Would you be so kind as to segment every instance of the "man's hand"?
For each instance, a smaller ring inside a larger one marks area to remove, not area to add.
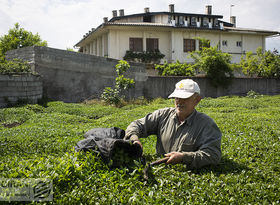
[[[170,164],[174,164],[181,163],[183,160],[183,153],[177,152],[173,152],[165,154],[165,156],[169,157],[168,161],[165,163]]]
[[[141,148],[143,151],[143,147],[140,141],[138,140],[137,140],[132,143],[134,144],[138,144]]]

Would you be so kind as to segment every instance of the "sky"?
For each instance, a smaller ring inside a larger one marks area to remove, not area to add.
[[[101,0],[0,0],[0,36],[8,34],[8,30],[14,27],[14,24],[18,22],[23,29],[30,31],[34,34],[38,33],[42,40],[48,41],[48,46],[52,48],[64,49],[71,48],[82,39],[83,35],[93,28],[97,27],[103,23],[103,17],[112,18],[112,11],[117,10],[124,9],[125,15],[139,13],[143,13],[145,7],[149,7],[150,12],[169,11],[169,4],[174,4],[175,12],[205,14],[205,5],[212,5],[212,15],[223,15],[223,20],[229,22],[230,17],[230,13],[236,17],[236,21],[237,27],[268,30],[280,32],[280,0],[187,0]],[[266,49],[270,50],[277,49],[280,53],[280,36],[266,39]]]

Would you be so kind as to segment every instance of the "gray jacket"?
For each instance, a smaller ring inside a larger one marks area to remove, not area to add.
[[[221,133],[213,119],[206,115],[195,110],[183,123],[179,124],[176,114],[175,108],[164,108],[153,112],[140,119],[133,122],[127,127],[126,134],[126,139],[130,138],[133,140],[134,135],[141,137],[147,137],[150,135],[157,135],[157,139],[156,150],[158,154],[165,154],[174,151],[181,152],[184,154],[183,163],[187,164],[189,168],[199,168],[206,165],[219,163],[221,156]]]

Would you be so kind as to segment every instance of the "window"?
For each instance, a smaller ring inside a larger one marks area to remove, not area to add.
[[[157,51],[159,50],[158,45],[158,39],[156,38],[147,38],[146,41],[146,51]]]
[[[143,18],[143,22],[152,22],[152,16],[150,15],[145,15]]]
[[[183,16],[179,16],[179,25],[183,25],[184,23],[184,17]]]
[[[168,23],[171,23],[172,17],[170,16],[168,16]]]
[[[191,26],[196,26],[196,17],[191,17]]]
[[[184,52],[188,52],[195,51],[195,42],[197,42],[193,39],[184,39]]]
[[[223,40],[222,43],[223,46],[227,46],[227,40]]]
[[[203,18],[203,26],[207,27],[209,23],[209,19],[207,18]]]
[[[242,41],[237,41],[236,44],[237,47],[242,47]]]
[[[217,27],[218,25],[218,19],[214,19],[214,26]]]
[[[143,50],[143,39],[141,38],[129,38],[129,45],[130,51],[142,52]]]

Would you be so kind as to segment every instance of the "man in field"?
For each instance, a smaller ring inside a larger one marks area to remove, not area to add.
[[[151,135],[157,135],[156,150],[158,154],[169,157],[167,164],[173,164],[182,163],[187,164],[189,168],[199,168],[206,165],[214,164],[218,164],[221,158],[221,133],[215,122],[208,116],[195,110],[196,105],[200,102],[201,98],[200,93],[200,89],[197,83],[190,79],[185,79],[177,83],[174,91],[168,98],[175,98],[175,108],[168,108],[160,109],[148,114],[144,117],[133,122],[126,128],[126,139],[130,139],[142,146],[139,138]]]

